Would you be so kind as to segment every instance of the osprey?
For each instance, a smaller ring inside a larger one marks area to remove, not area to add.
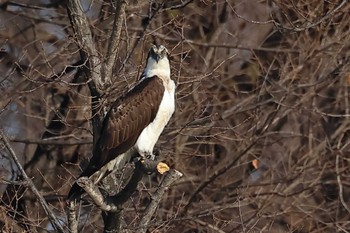
[[[92,157],[87,167],[80,176],[92,177],[97,175],[96,183],[104,177],[105,171],[99,172],[102,169],[110,171],[114,168],[120,168],[126,164],[136,152],[143,157],[149,156],[153,159],[153,149],[161,133],[175,110],[175,83],[170,77],[170,66],[168,58],[168,50],[162,45],[159,46],[153,45],[149,51],[146,66],[138,83],[122,97],[114,102],[104,119],[101,131],[100,136],[95,146]],[[75,183],[69,193],[67,198],[71,200],[77,198],[85,191]]]

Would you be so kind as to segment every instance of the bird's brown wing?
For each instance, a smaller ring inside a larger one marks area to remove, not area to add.
[[[136,142],[143,129],[154,120],[163,96],[164,90],[164,86],[161,79],[154,75],[153,77],[144,79],[136,86],[124,96],[115,103],[107,114],[103,124],[101,133],[92,157],[86,171],[83,172],[82,176],[89,176],[101,168],[110,161],[114,159],[119,155],[130,149]]]

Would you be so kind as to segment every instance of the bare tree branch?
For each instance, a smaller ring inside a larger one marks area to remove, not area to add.
[[[92,98],[91,106],[92,116],[93,136],[94,134],[93,142],[94,146],[99,136],[100,129],[103,119],[104,115],[99,113],[100,107],[100,101],[101,91],[105,89],[105,85],[107,81],[104,76],[101,75],[101,62],[96,49],[95,44],[93,40],[91,31],[89,26],[88,21],[82,9],[81,4],[79,0],[69,0],[67,6],[67,11],[73,28],[76,35],[76,39],[80,48],[80,54],[82,62],[87,60],[87,63],[83,73],[77,75],[85,76],[85,79],[89,81],[88,83]]]
[[[82,9],[81,4],[79,0],[69,0],[67,6],[68,14],[70,18],[75,34],[75,38],[81,50],[81,56],[82,60],[88,60],[87,69],[88,67],[88,81],[91,77],[98,91],[102,88],[102,90],[106,82],[105,77],[102,77],[100,73],[101,68],[101,62],[96,49],[92,36],[88,21]]]
[[[182,177],[182,173],[174,169],[171,169],[166,175],[159,187],[151,198],[151,201],[146,208],[142,218],[139,225],[140,227],[140,231],[138,232],[144,233],[146,232],[148,228],[148,224],[150,223],[152,217],[156,210],[156,209],[159,205],[159,203],[163,196],[166,190],[177,180]]]
[[[127,0],[118,1],[118,0],[114,2],[116,6],[114,22],[111,36],[109,42],[106,56],[106,60],[103,67],[102,74],[105,78],[111,82],[113,81],[112,72],[113,72],[113,68],[117,58],[120,39],[121,31],[125,14],[125,9],[127,4]]]
[[[18,159],[8,140],[3,131],[3,130],[0,129],[0,136],[11,156],[22,175],[24,179],[27,183],[29,188],[33,192],[37,199],[44,209],[51,223],[54,227],[57,232],[61,232],[61,233],[65,232],[63,228],[59,223],[59,221],[56,216],[50,208],[47,203],[43,197],[36,188],[34,184],[30,178],[27,175],[21,164]]]
[[[78,222],[76,214],[76,203],[73,201],[70,202],[69,201],[67,205],[68,209],[68,225],[70,233],[78,233]]]
[[[99,190],[97,186],[95,186],[91,180],[87,177],[81,177],[76,181],[79,186],[83,188],[86,192],[92,199],[95,204],[102,210],[104,211],[108,211],[113,212],[118,211],[118,206],[117,206],[112,203],[107,203],[104,198],[102,194]]]

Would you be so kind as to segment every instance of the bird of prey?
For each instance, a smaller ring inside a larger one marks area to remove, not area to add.
[[[113,167],[117,164],[124,164],[130,160],[131,154],[136,152],[142,157],[146,157],[150,156],[154,159],[153,150],[156,143],[165,126],[166,126],[175,110],[175,83],[170,77],[170,67],[167,49],[162,45],[157,46],[153,45],[149,51],[146,66],[137,84],[124,95],[114,102],[112,106],[105,116],[102,126],[100,136],[93,151],[93,155],[87,167],[80,176],[90,177],[97,173],[102,168],[110,163],[114,162]],[[72,187],[68,195],[68,199],[72,200],[81,196],[85,191],[75,183]]]

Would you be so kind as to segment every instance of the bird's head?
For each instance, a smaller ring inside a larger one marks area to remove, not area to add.
[[[143,73],[143,77],[151,77],[155,75],[161,76],[170,77],[170,66],[168,56],[168,50],[162,45],[156,46],[158,45],[153,45],[150,49],[148,54],[147,63],[145,69]]]
[[[157,63],[163,59],[168,59],[168,50],[162,45],[156,46],[158,45],[154,45],[150,48],[148,56],[148,60],[150,59],[154,59]]]

